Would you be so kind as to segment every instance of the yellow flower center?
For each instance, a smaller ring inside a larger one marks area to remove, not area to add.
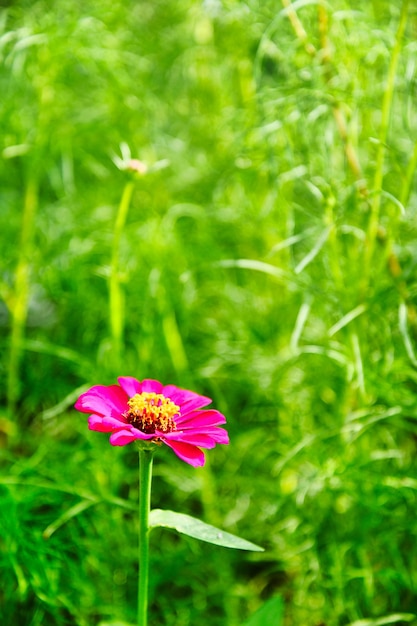
[[[181,408],[162,394],[150,392],[143,392],[139,394],[136,394],[128,400],[129,409],[126,413],[125,416],[129,423],[143,432],[147,434],[152,434],[157,430],[164,433],[172,432],[177,427],[173,417],[179,414]]]

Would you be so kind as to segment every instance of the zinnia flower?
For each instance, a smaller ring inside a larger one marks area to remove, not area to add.
[[[180,459],[195,467],[204,465],[205,457],[201,448],[211,449],[217,444],[229,444],[228,433],[220,426],[226,422],[225,416],[215,409],[201,409],[211,403],[211,399],[193,392],[170,385],[165,386],[156,380],[146,379],[141,382],[132,377],[119,377],[117,385],[104,386],[100,385],[94,386],[80,396],[75,405],[76,409],[84,413],[90,413],[88,420],[90,430],[110,433],[110,443],[115,446],[122,446],[137,440],[169,445]]]

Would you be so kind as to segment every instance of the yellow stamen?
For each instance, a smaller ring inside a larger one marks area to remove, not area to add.
[[[128,422],[140,430],[148,434],[152,434],[157,430],[164,433],[172,432],[177,427],[173,417],[179,414],[181,408],[162,394],[158,394],[153,392],[143,392],[134,396],[128,400],[129,409],[125,415]]]

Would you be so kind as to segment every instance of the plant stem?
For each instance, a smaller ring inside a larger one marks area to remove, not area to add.
[[[149,564],[149,520],[151,493],[153,450],[145,449],[140,449],[139,454],[139,476],[140,480],[139,489],[139,573],[138,596],[138,626],[147,626],[148,598]]]
[[[413,180],[417,166],[417,140],[408,166],[406,170],[405,180],[401,194],[400,201],[404,207],[405,207],[409,200],[411,188],[412,188]]]
[[[291,0],[282,0],[282,4],[294,31],[299,40],[303,43],[307,52],[312,56],[316,54],[316,50],[314,46],[308,40],[308,36],[297,14],[295,9],[293,8]]]
[[[109,285],[109,300],[111,333],[115,362],[119,364],[121,353],[124,321],[123,304],[123,295],[120,284],[120,275],[119,271],[120,261],[120,243],[129,208],[134,186],[134,181],[128,181],[124,188],[119,206],[114,229],[111,262]]]
[[[19,257],[15,275],[14,295],[12,299],[11,314],[11,332],[7,387],[7,404],[10,417],[14,416],[19,393],[19,372],[28,307],[30,284],[30,269],[36,213],[38,202],[38,182],[35,176],[28,181],[25,193],[19,251]]]
[[[397,30],[395,42],[391,58],[385,90],[382,103],[381,116],[381,121],[376,159],[375,172],[373,186],[373,194],[367,232],[367,241],[364,253],[364,270],[363,274],[364,278],[361,293],[364,298],[368,285],[375,245],[378,234],[381,203],[381,196],[383,181],[383,169],[391,110],[392,103],[394,92],[396,73],[400,54],[402,46],[402,40],[405,29],[407,23],[409,0],[404,0],[402,5],[399,24]]]

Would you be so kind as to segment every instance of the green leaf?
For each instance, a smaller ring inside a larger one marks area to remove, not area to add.
[[[407,621],[408,622],[412,621],[416,618],[416,614],[404,613],[398,613],[385,616],[381,618],[369,619],[365,619],[356,621],[349,624],[349,626],[386,626],[390,624],[396,624]]]
[[[206,542],[230,548],[253,551],[263,551],[263,548],[241,538],[221,530],[189,515],[174,512],[169,510],[153,509],[150,514],[150,527],[164,527],[173,529],[178,532]]]
[[[119,621],[115,621],[117,622],[100,622],[98,626],[135,626],[135,624]]]
[[[67,510],[56,520],[47,527],[43,532],[43,539],[49,539],[53,533],[70,520],[74,517],[78,515],[93,505],[97,504],[97,501],[84,500],[71,507]]]
[[[283,613],[284,605],[281,596],[275,596],[271,598],[245,622],[244,626],[280,626],[283,622]]]

